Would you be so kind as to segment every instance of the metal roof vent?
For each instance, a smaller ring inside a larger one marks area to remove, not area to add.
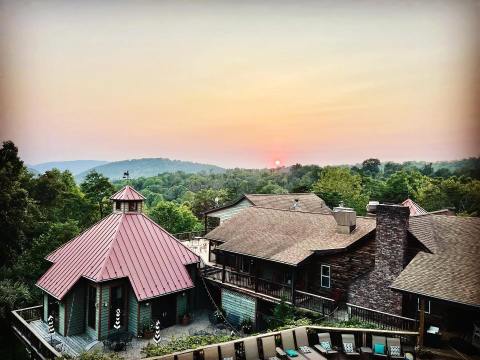
[[[341,234],[349,234],[355,229],[356,225],[356,212],[351,208],[344,207],[342,202],[339,207],[335,207],[333,210],[333,215],[337,223],[337,232]]]
[[[299,200],[300,199],[295,198],[291,208],[292,210],[296,210],[300,207]]]

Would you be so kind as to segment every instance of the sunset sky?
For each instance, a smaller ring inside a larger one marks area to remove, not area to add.
[[[22,158],[30,164],[48,161],[83,159],[116,160],[146,157],[164,157],[210,163],[228,167],[271,167],[278,158],[282,164],[307,163],[326,164],[357,163],[371,156],[385,160],[447,160],[480,155],[478,140],[479,108],[472,105],[478,98],[478,31],[479,2],[469,1],[261,1],[153,1],[149,2],[103,1],[69,2],[0,1],[0,92],[0,138],[13,140],[19,147]]]

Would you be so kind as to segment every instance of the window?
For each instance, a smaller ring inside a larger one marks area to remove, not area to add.
[[[330,288],[330,278],[331,274],[330,270],[330,266],[326,265],[321,265],[321,287],[328,288]]]
[[[121,203],[122,202],[118,201],[114,204],[116,205],[116,210],[119,211],[121,210]]]
[[[124,319],[126,315],[125,312],[125,290],[124,286],[115,286],[111,287],[110,296],[110,315],[109,328],[113,330],[116,319],[116,309],[120,309],[121,313],[120,320],[120,325],[123,326],[124,324]]]
[[[430,314],[431,309],[431,305],[430,300],[426,301],[425,302],[425,312],[426,314]],[[420,298],[417,298],[417,310],[420,311]]]
[[[250,273],[250,263],[251,265],[250,259],[246,258],[248,257],[240,256],[239,259],[239,268],[241,272]]]
[[[129,211],[132,212],[137,211],[137,202],[129,202]]]
[[[96,329],[96,296],[97,288],[93,286],[89,286],[88,289],[88,313],[87,318],[88,326],[91,328]]]

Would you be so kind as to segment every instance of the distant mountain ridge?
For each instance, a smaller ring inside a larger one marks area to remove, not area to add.
[[[164,158],[144,158],[140,159],[136,159],[112,162],[111,162],[90,168],[76,175],[76,180],[81,182],[90,171],[94,170],[113,180],[117,180],[123,177],[124,171],[128,170],[130,178],[148,177],[157,175],[161,173],[181,171],[188,173],[210,172],[219,173],[225,171],[225,169],[215,165],[205,164],[187,161],[175,160]]]
[[[88,169],[108,163],[108,161],[92,160],[74,160],[72,161],[63,161],[47,162],[34,165],[28,165],[28,168],[33,169],[37,173],[41,174],[45,172],[54,168],[58,169],[62,171],[68,170],[74,175],[76,175],[88,170]]]

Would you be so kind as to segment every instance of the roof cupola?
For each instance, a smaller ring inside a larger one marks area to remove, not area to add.
[[[130,212],[141,213],[143,209],[143,203],[146,198],[142,195],[131,186],[127,185],[109,198],[113,201],[113,212]]]

